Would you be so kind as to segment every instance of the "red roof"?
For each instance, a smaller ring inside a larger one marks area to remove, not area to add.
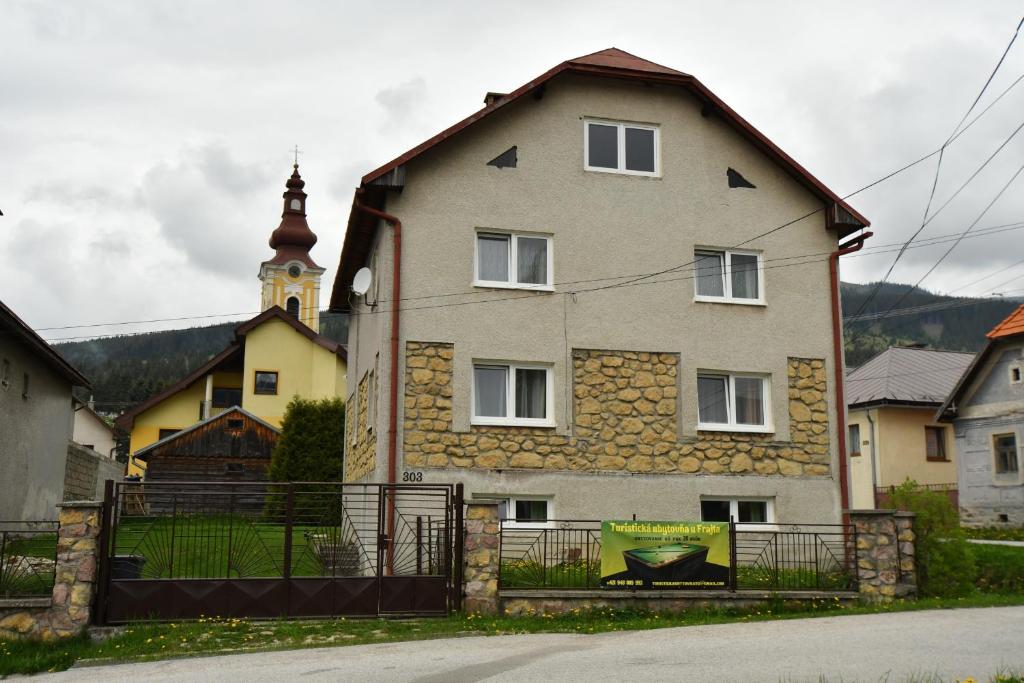
[[[1024,334],[1024,303],[1016,309],[1005,319],[1001,322],[986,335],[990,339],[1000,338],[1012,336],[1020,334]]]
[[[487,98],[488,103],[480,110],[362,177],[362,187],[381,191],[392,185],[391,179],[384,177],[399,170],[404,164],[508,104],[530,93],[539,93],[548,81],[562,73],[569,73],[643,81],[684,87],[703,103],[707,111],[718,116],[774,161],[790,175],[826,204],[826,226],[838,226],[840,238],[869,225],[869,221],[739,115],[693,76],[649,61],[615,48],[611,48],[563,62],[507,95]],[[361,266],[371,238],[374,221],[366,220],[367,224],[353,230],[358,219],[354,208],[350,216],[331,302],[332,311],[347,308],[347,289],[356,270]]]

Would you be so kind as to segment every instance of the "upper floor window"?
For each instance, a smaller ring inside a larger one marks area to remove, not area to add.
[[[553,388],[551,378],[551,368],[547,366],[497,363],[476,363],[473,370],[472,424],[553,426],[551,407],[553,400]]]
[[[585,120],[585,170],[628,174],[656,176],[660,174],[659,133],[658,127],[648,125],[590,120]]]
[[[926,456],[927,460],[931,460],[944,461],[948,460],[946,453],[945,434],[945,429],[940,426],[925,426],[926,450]]]
[[[255,371],[254,382],[254,394],[275,395],[278,393],[278,372],[274,371]]]
[[[763,255],[755,252],[742,252],[727,250],[697,249],[694,256],[696,300],[732,303],[764,303],[763,278]]]
[[[769,378],[764,376],[735,374],[698,374],[698,430],[765,432],[770,432]]]
[[[847,444],[849,455],[852,457],[857,457],[861,455],[860,424],[852,424],[848,426],[849,436],[849,443]]]
[[[475,286],[552,289],[552,261],[551,238],[543,235],[512,233],[489,233],[479,232],[476,237],[476,249]]]
[[[239,388],[234,388],[214,387],[212,393],[212,406],[216,408],[227,408],[235,406],[241,406],[242,400],[242,390]]]

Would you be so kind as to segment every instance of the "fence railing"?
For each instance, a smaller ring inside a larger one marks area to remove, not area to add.
[[[0,521],[0,599],[14,598],[49,597],[53,589],[56,561],[57,535],[57,521]]]
[[[955,508],[959,508],[959,497],[958,484],[954,482],[952,483],[924,484],[919,484],[914,488],[919,491],[927,490],[945,495],[950,502]],[[890,484],[890,486],[875,486],[875,506],[880,509],[892,507],[892,495],[897,487]]]
[[[112,579],[205,579],[375,576],[382,572],[391,575],[448,575],[452,568],[453,488],[442,485],[379,485],[316,483],[203,483],[166,482],[118,485],[113,503],[114,519],[109,547]]]
[[[751,589],[774,590],[855,590],[857,582],[856,545],[856,529],[849,525],[734,524],[730,532],[730,556],[734,565],[726,588],[734,590]],[[584,589],[600,587],[601,543],[601,522],[596,520],[553,520],[543,524],[520,523],[513,520],[501,520],[499,586],[506,589]]]

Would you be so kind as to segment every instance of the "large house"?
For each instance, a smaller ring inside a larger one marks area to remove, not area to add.
[[[962,524],[970,526],[1024,526],[1024,485],[1022,447],[1024,443],[1024,305],[1021,305],[987,334],[988,342],[964,373],[939,410],[935,419],[953,424],[959,468],[959,503]]]
[[[247,424],[265,423],[273,429],[280,427],[288,402],[295,396],[306,398],[344,397],[346,393],[346,354],[343,346],[319,333],[319,301],[320,279],[323,272],[308,253],[318,239],[307,224],[305,186],[296,166],[285,187],[282,221],[270,237],[269,246],[276,250],[273,258],[261,264],[260,272],[262,313],[234,328],[234,340],[221,352],[170,387],[120,415],[116,425],[130,433],[129,475],[144,474],[146,462],[133,455],[156,443],[174,439],[179,432],[236,407],[242,408]],[[229,421],[214,421],[214,428],[229,429]],[[235,463],[224,461],[220,466],[227,473]],[[201,471],[193,468],[181,468],[182,473]],[[175,451],[174,445],[160,451]],[[210,475],[208,462],[203,469]]]
[[[0,520],[50,520],[55,518],[55,504],[64,499],[66,462],[73,431],[73,387],[90,387],[88,380],[47,343],[9,308],[0,301]]]
[[[920,485],[956,496],[957,462],[951,427],[935,420],[935,413],[975,355],[915,347],[890,347],[848,374],[846,381],[848,412],[848,450],[850,465],[853,508],[864,509],[887,506],[887,491],[910,478]]]
[[[842,375],[835,265],[840,241],[856,250],[868,222],[695,78],[613,48],[559,64],[511,93],[487,93],[484,108],[363,177],[354,199],[331,301],[332,310],[350,312],[346,481],[462,482],[468,497],[502,498],[506,517],[537,523],[558,519],[645,518],[763,521],[839,521],[843,505],[844,402],[836,397]],[[352,280],[363,267],[373,274],[367,290],[364,272],[354,293]],[[818,255],[794,264],[792,256]]]

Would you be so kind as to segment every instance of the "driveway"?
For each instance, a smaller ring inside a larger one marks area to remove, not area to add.
[[[540,682],[625,680],[640,681],[816,681],[883,681],[898,683],[913,675],[936,674],[945,682],[972,676],[982,682],[1004,667],[1024,671],[1024,607],[911,612],[676,628],[591,635],[549,634],[464,638],[196,658],[136,664],[81,668],[40,677],[44,680],[107,683],[118,681],[243,681],[247,683],[287,681],[414,681],[425,683],[488,681]]]

